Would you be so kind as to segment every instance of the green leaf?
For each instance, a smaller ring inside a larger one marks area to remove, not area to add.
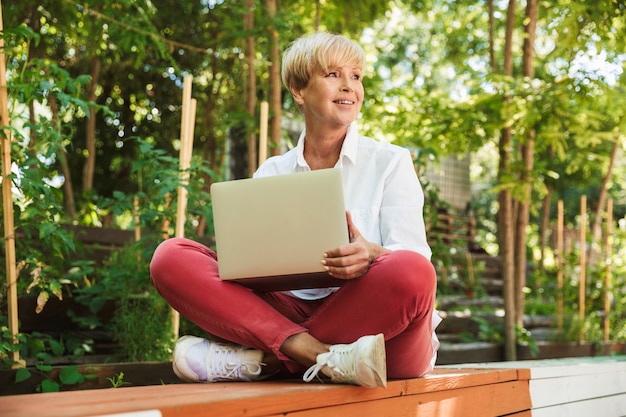
[[[41,382],[41,391],[44,392],[59,392],[60,388],[59,384],[54,381],[47,379]]]
[[[44,364],[50,364],[52,361],[52,356],[49,354],[45,352],[38,352],[36,355],[37,359],[38,359]]]
[[[43,372],[50,372],[53,368],[52,366],[47,364],[43,364],[39,363],[40,364],[36,364],[37,369]]]
[[[54,85],[55,84],[47,80],[42,80],[39,84],[40,88],[43,90],[47,90],[51,89]]]
[[[153,145],[148,142],[143,141],[142,143],[141,141],[139,148],[141,153],[143,154],[151,152],[153,149]]]
[[[60,282],[56,280],[51,280],[49,283],[49,288],[56,297],[60,300],[62,300],[62,286]]]
[[[49,341],[50,347],[54,356],[62,356],[65,350],[64,345],[55,340],[51,340]]]
[[[41,223],[39,226],[39,232],[40,236],[39,236],[42,240],[47,237],[53,234],[57,231],[58,227],[58,225],[54,223]]]
[[[84,382],[84,377],[79,371],[77,365],[71,365],[62,369],[59,375],[59,378],[62,384],[67,385],[71,385]]]
[[[15,383],[19,383],[27,380],[31,377],[31,373],[28,369],[24,368],[20,368],[16,370],[15,379]]]

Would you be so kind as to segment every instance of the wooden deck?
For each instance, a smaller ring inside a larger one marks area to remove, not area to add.
[[[26,416],[48,417],[97,416],[139,417],[196,416],[292,416],[299,417],[344,416],[375,417],[387,416],[472,417],[506,416],[515,417],[575,416],[618,417],[626,416],[626,357],[600,360],[594,359],[519,362],[437,367],[433,373],[423,378],[390,381],[387,388],[371,389],[353,386],[285,381],[245,383],[189,384],[171,384],[39,394],[12,395],[0,397],[0,413],[3,417]]]

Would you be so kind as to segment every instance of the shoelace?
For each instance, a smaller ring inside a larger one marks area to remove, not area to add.
[[[309,382],[316,377],[323,367],[326,366],[336,374],[344,376],[356,373],[354,361],[352,357],[352,351],[349,349],[337,349],[339,346],[331,346],[330,351],[323,357],[316,364],[312,366],[304,373],[303,378],[304,382]]]
[[[327,364],[324,362],[319,362],[307,369],[303,376],[303,381],[305,382],[309,382],[318,375],[319,371]],[[321,381],[319,377],[317,379]]]
[[[242,360],[245,354],[246,348],[234,348],[231,346],[219,344],[215,344],[207,364],[207,378],[213,381],[222,380],[237,380],[252,381],[249,375],[258,376],[261,372],[263,364],[252,360]],[[247,374],[242,373],[244,369]]]

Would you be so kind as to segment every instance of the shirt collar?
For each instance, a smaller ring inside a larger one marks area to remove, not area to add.
[[[348,128],[347,134],[343,144],[339,159],[342,164],[345,157],[353,163],[351,164],[356,164],[357,159],[358,143],[358,130],[356,124],[352,123]]]
[[[346,158],[354,164],[356,163],[358,146],[358,129],[354,123],[349,125],[347,131],[342,147],[338,163],[338,166],[342,166],[344,158]],[[306,129],[301,132],[296,148],[297,155],[296,157],[295,168],[308,168],[308,165],[304,157],[304,142],[306,134]]]

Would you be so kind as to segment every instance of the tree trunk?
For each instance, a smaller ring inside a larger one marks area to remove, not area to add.
[[[516,360],[516,352],[515,312],[514,259],[514,233],[512,199],[510,187],[506,185],[500,193],[499,197],[498,230],[499,244],[501,261],[503,266],[505,316],[505,347],[505,360]],[[513,60],[512,53],[512,40],[515,21],[516,0],[509,0],[506,26],[504,60],[504,71],[506,75],[512,75]],[[511,128],[503,128],[499,143],[499,156],[498,181],[501,185],[510,172],[511,134]],[[508,97],[503,97],[503,106],[508,106]]]
[[[93,188],[93,183],[96,159],[96,112],[94,107],[89,107],[89,115],[86,128],[86,144],[85,148],[87,152],[87,156],[83,168],[83,176],[82,180],[83,192],[90,192]],[[101,63],[98,57],[94,56],[91,60],[91,79],[87,99],[90,103],[96,101],[96,90],[99,79]]]
[[[217,166],[222,166],[216,164],[217,142],[214,133],[214,128],[213,111],[216,105],[215,99],[216,95],[212,94],[207,94],[207,98],[204,111],[203,124],[203,129],[207,136],[207,140],[203,143],[202,154],[203,160],[208,162],[211,169],[215,170]],[[218,59],[215,54],[211,54],[211,61],[208,67],[211,72],[210,79],[215,80],[220,79],[216,75],[218,71]],[[202,237],[205,233],[207,225],[207,220],[205,216],[201,216],[198,220],[198,224],[195,231],[196,237]],[[212,177],[207,173],[203,173],[204,187],[208,192],[213,181]],[[219,85],[220,81],[213,81],[218,84],[214,86],[208,85],[215,91],[219,91]],[[217,50],[217,42],[214,46],[214,50]]]
[[[487,0],[488,7],[489,19],[489,60],[491,69],[494,74],[498,72],[496,64],[494,43],[495,33],[494,11],[494,7],[493,0]]]
[[[75,199],[74,199],[72,179],[67,160],[67,154],[65,149],[62,145],[56,150],[58,151],[57,155],[61,172],[64,178],[63,187],[66,214],[71,221],[76,219]],[[52,120],[57,127],[60,126],[58,111],[58,104],[54,96],[49,96],[48,100],[50,107]]]
[[[611,152],[608,169],[602,181],[598,198],[598,201],[593,222],[591,228],[591,241],[592,243],[589,248],[588,261],[588,265],[592,266],[598,261],[599,251],[595,250],[594,243],[600,241],[602,233],[602,216],[608,193],[608,186],[613,170],[615,161],[617,157],[621,142],[620,137],[617,136]]]
[[[256,98],[255,56],[255,41],[253,36],[249,35],[247,38],[246,53],[248,65],[247,71],[248,71],[246,105],[247,111],[251,118],[251,120],[255,120]],[[256,138],[255,130],[253,129],[248,131],[248,175],[251,176],[255,172],[257,165]],[[250,33],[254,27],[254,0],[245,0],[244,30]]]
[[[529,223],[532,188],[531,174],[534,166],[534,150],[535,130],[531,127],[521,147],[521,156],[525,165],[519,177],[524,192],[518,202],[519,208],[517,215],[516,246],[515,250],[516,256],[515,286],[516,296],[516,325],[523,328],[523,319],[525,299],[523,291],[526,283],[527,267],[527,227]],[[534,46],[538,13],[538,0],[527,0],[525,16],[525,20],[522,68],[523,75],[528,78],[534,78]]]
[[[532,189],[530,175],[533,165],[533,157],[534,151],[532,134],[535,132],[532,130],[526,140],[527,144],[522,147],[522,155],[525,164],[524,169],[520,176],[520,181],[524,189],[523,194],[523,200],[517,202],[518,209],[516,219],[515,247],[515,322],[518,327],[523,327],[523,319],[525,299],[524,298],[524,288],[526,284],[527,262],[527,234],[526,230],[529,222],[530,212],[530,201]]]
[[[271,118],[270,122],[271,128],[270,139],[271,137],[271,155],[277,155],[281,154],[281,142],[282,130],[281,126],[282,110],[281,87],[280,66],[280,62],[278,40],[278,34],[274,22],[276,11],[276,0],[267,0],[267,6],[268,14],[271,20],[269,32],[270,44],[270,94],[269,103]]]
[[[516,360],[515,304],[514,257],[514,233],[512,207],[512,201],[510,189],[507,187],[500,192],[498,200],[499,204],[498,221],[499,251],[502,264],[502,272],[504,284],[505,330],[504,340],[505,356],[505,360]],[[499,178],[502,179],[504,173],[508,172],[508,160],[510,140],[510,129],[504,129],[499,144]]]
[[[545,261],[546,249],[548,245],[548,241],[550,220],[550,215],[551,199],[553,192],[553,187],[550,183],[546,185],[547,193],[543,200],[541,216],[540,227],[540,258],[538,266],[542,272],[545,270]]]
[[[315,2],[315,10],[314,27],[315,31],[318,31],[320,27],[321,21],[321,12],[320,12],[322,5],[321,7],[320,2],[321,1],[317,0]]]

